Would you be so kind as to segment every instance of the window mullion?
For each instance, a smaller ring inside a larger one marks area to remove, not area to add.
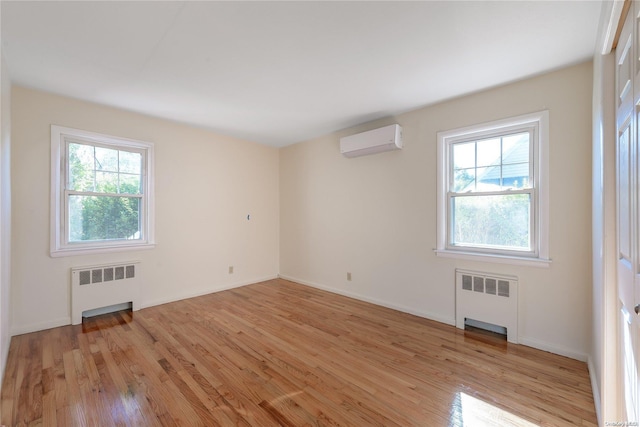
[[[478,145],[477,141],[475,142],[474,143],[474,190],[477,190],[478,186]]]
[[[500,152],[499,159],[500,157],[499,169],[500,167],[500,185],[501,189],[504,185],[503,168],[504,159],[503,158],[503,137],[500,137],[500,142],[499,146]]]
[[[538,142],[538,133],[535,128],[529,131],[529,137],[531,142],[529,148],[529,156],[530,160],[529,165],[529,171],[530,177],[534,187],[539,188],[539,183],[538,174],[536,173],[537,163],[538,162],[536,153],[538,150],[539,143]]]
[[[454,177],[455,173],[455,169],[453,161],[453,150],[454,144],[447,144],[447,156],[448,168],[447,192],[453,191],[454,187],[455,178]]]
[[[525,189],[509,190],[496,191],[474,192],[454,192],[452,191],[448,193],[453,197],[476,196],[488,196],[505,195],[528,194],[533,194],[534,190],[533,188],[523,188]]]
[[[120,150],[117,150],[117,192],[119,193],[121,192],[120,181]]]
[[[60,225],[60,230],[61,236],[65,245],[69,243],[69,214],[70,216],[69,209],[69,191],[65,188],[63,189],[62,210],[62,219]]]
[[[532,251],[537,255],[539,255],[539,247],[540,243],[539,228],[538,226],[540,218],[539,215],[539,202],[538,198],[539,190],[537,185],[536,187],[532,189],[530,197],[530,247]]]
[[[97,179],[97,174],[96,155],[96,147],[94,146],[92,147],[93,151],[93,178],[92,187],[95,192]]]
[[[97,192],[85,191],[65,190],[68,195],[75,195],[93,197],[113,197],[134,198],[138,198],[142,199],[144,194],[120,193],[111,193]]]
[[[60,151],[60,155],[63,156],[59,164],[61,177],[58,189],[62,192],[62,199],[57,201],[60,211],[59,231],[60,235],[59,239],[61,239],[64,245],[68,244],[68,221],[69,216],[68,191],[70,185],[69,160],[69,140],[64,139],[62,144],[64,149]]]

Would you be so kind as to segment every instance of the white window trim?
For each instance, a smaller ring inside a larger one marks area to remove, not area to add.
[[[548,267],[551,262],[549,258],[549,162],[549,114],[548,110],[519,116],[437,133],[437,246],[435,250],[437,256],[477,261],[484,261],[541,267]],[[472,248],[466,248],[455,249],[447,246],[448,222],[447,187],[448,179],[444,174],[449,172],[449,152],[448,147],[451,143],[473,137],[474,138],[503,131],[508,132],[509,128],[520,127],[528,125],[536,125],[538,129],[533,156],[534,177],[537,188],[534,212],[537,218],[533,231],[537,249],[533,255],[529,252],[519,255],[516,250],[508,253],[494,253],[480,250],[476,251]]]
[[[152,143],[123,138],[92,132],[54,125],[51,125],[51,181],[50,256],[55,257],[148,249],[155,247],[154,232],[154,187],[153,183],[154,171],[154,147]],[[142,240],[123,240],[104,242],[94,242],[66,244],[64,236],[65,207],[64,186],[62,182],[63,177],[66,176],[65,143],[66,138],[89,142],[99,145],[118,146],[126,148],[132,148],[145,152],[146,174],[143,185],[142,227],[144,231]]]

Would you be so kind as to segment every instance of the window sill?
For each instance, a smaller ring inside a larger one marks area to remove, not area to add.
[[[52,249],[49,255],[54,258],[59,257],[87,255],[103,253],[112,253],[129,251],[146,250],[155,248],[155,243],[150,243],[146,244],[127,245],[104,247],[82,247],[74,248]]]
[[[435,249],[436,255],[440,257],[461,259],[465,260],[498,263],[523,266],[527,266],[543,268],[548,268],[552,261],[551,259],[541,258],[520,257],[516,256],[478,253],[472,252],[456,251],[440,249]]]

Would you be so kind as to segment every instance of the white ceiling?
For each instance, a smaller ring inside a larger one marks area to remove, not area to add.
[[[601,1],[456,1],[370,2],[366,1],[234,2],[119,2],[14,2],[2,0],[2,48],[12,81],[21,85],[196,125],[237,137],[276,146],[284,146],[347,127],[588,60],[594,52]]]

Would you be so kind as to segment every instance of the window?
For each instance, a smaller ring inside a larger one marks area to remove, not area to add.
[[[490,123],[438,133],[438,255],[468,258],[488,257],[501,262],[548,263],[548,201],[547,166],[548,112],[546,111]]]
[[[152,192],[153,144],[51,125],[52,187],[52,218],[51,255],[55,256],[145,248],[153,246],[153,196]]]

